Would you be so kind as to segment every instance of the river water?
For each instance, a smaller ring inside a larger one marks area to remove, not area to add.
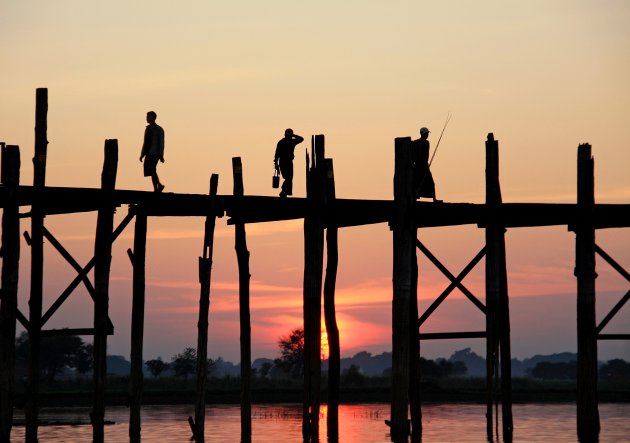
[[[428,404],[422,407],[423,421],[422,443],[445,442],[487,442],[484,404]],[[575,404],[518,404],[513,406],[514,424],[514,442],[577,442],[576,431]],[[370,443],[391,442],[384,420],[389,418],[389,405],[382,403],[341,405],[339,411],[339,443]],[[252,443],[282,443],[302,442],[301,429],[301,405],[297,404],[275,405],[254,405],[252,409]],[[188,442],[191,434],[187,420],[189,415],[194,415],[194,407],[186,405],[171,406],[144,406],[142,416],[142,442]],[[206,410],[206,442],[231,443],[240,441],[240,410],[238,405],[211,405]],[[601,424],[600,443],[619,443],[630,442],[630,404],[599,404]],[[90,424],[69,426],[63,425],[39,427],[39,442],[70,442],[74,443],[91,442],[92,430]],[[111,407],[106,410],[106,419],[116,422],[105,427],[105,438],[107,443],[128,442],[129,409],[122,407]],[[88,422],[89,408],[42,409],[40,419],[67,422]],[[322,405],[319,442],[328,443],[326,424],[326,406]],[[24,442],[24,427],[14,426],[12,433],[12,442]],[[22,418],[18,410],[16,419]],[[504,441],[499,437],[494,442]]]

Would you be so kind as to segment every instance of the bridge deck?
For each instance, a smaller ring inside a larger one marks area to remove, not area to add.
[[[414,208],[417,227],[431,227],[473,224],[484,226],[489,222],[498,223],[506,227],[529,227],[563,225],[571,226],[578,218],[577,204],[529,203],[505,203],[491,209],[484,204],[416,202]],[[245,223],[269,222],[304,218],[309,208],[306,198],[285,198],[262,196],[248,196],[216,195],[215,214],[220,217],[227,216]],[[115,190],[113,200],[116,206],[143,204],[149,216],[187,217],[207,215],[210,199],[209,195],[199,194],[156,193],[147,191]],[[345,227],[389,222],[393,214],[393,200],[382,200],[336,199],[327,209],[327,220],[341,227]],[[103,194],[99,188],[45,187],[42,192],[43,208],[47,215],[96,211]],[[593,218],[596,228],[630,227],[630,204],[595,204]],[[18,201],[20,206],[31,206],[35,195],[34,187],[21,185],[18,189]],[[6,188],[0,185],[0,207],[4,207],[6,199]]]

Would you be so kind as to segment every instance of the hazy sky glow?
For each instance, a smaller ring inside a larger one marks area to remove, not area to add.
[[[210,173],[219,173],[219,194],[232,193],[231,157],[242,157],[246,194],[275,195],[270,185],[275,144],[289,126],[299,135],[326,134],[327,156],[333,158],[338,198],[391,199],[395,136],[418,136],[419,126],[429,126],[433,148],[448,112],[454,114],[432,167],[439,197],[449,202],[480,202],[484,200],[485,137],[493,131],[500,144],[502,194],[505,202],[575,202],[577,144],[593,144],[597,203],[630,203],[630,124],[630,3],[624,0],[576,1],[322,1],[308,4],[292,1],[175,2],[159,0],[93,2],[32,0],[28,2],[4,1],[0,7],[0,141],[21,146],[23,184],[32,184],[32,165],[35,88],[49,88],[47,185],[99,187],[105,138],[119,139],[118,188],[151,190],[138,161],[147,110],[155,110],[166,133],[166,163],[158,168],[167,192],[207,194]],[[564,227],[511,229],[507,234],[513,356],[523,358],[534,354],[576,350],[575,319],[574,235]],[[195,346],[198,296],[197,258],[203,250],[203,219],[149,219],[145,337],[145,359],[161,356],[167,360],[187,346]],[[343,356],[365,349],[375,353],[391,350],[391,234],[386,224],[344,229],[339,234],[340,253],[337,301]],[[277,356],[277,339],[302,323],[303,234],[301,220],[246,226],[250,253],[253,357]],[[237,271],[233,228],[218,220],[212,277],[209,356],[239,360]],[[109,353],[129,356],[132,269],[125,251],[133,245],[131,226],[114,245],[110,305],[116,334],[109,339]],[[484,232],[474,226],[420,230],[420,239],[457,275],[484,244]],[[85,265],[92,255],[96,215],[48,216],[45,225]],[[422,331],[480,330],[484,325],[481,313],[457,292],[440,307]],[[85,290],[78,290],[51,321],[49,327],[89,327],[92,320],[92,304]],[[598,320],[628,291],[628,283],[598,259]],[[45,259],[45,306],[50,304],[76,275],[48,244]],[[627,269],[630,265],[630,233],[627,229],[597,232],[597,243]],[[449,284],[424,257],[419,257],[421,312]],[[445,356],[468,345],[483,356],[486,347],[481,340],[421,344],[423,356]],[[25,314],[28,308],[30,252],[22,243],[20,307]],[[620,357],[630,360],[630,342],[599,343],[600,359]],[[304,196],[304,143],[296,151],[295,196]],[[625,306],[605,332],[629,333],[630,306]],[[480,298],[484,297],[483,263],[463,283]],[[120,221],[128,209],[120,207],[116,218]],[[31,229],[24,219],[21,230]]]

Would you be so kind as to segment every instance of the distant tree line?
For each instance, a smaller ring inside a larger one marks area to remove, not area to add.
[[[528,372],[532,377],[547,380],[577,380],[577,362],[574,360],[569,362],[540,362]],[[603,381],[614,382],[630,381],[630,363],[620,359],[613,359],[599,366],[598,371],[598,378]]]
[[[186,381],[190,375],[196,374],[197,360],[197,350],[191,347],[186,347],[182,353],[177,354],[172,357],[170,363],[164,362],[161,357],[146,361],[145,365],[154,378],[158,378],[170,371],[174,376],[184,378]],[[211,359],[207,359],[206,364],[207,372],[211,373],[216,362]]]
[[[93,370],[93,351],[92,344],[84,342],[81,337],[70,335],[43,337],[40,352],[41,378],[51,384],[62,374],[66,375],[69,371],[81,377]],[[273,360],[265,359],[252,369],[252,376],[262,379],[302,379],[304,363],[304,331],[300,328],[295,328],[288,335],[279,337],[278,342],[280,357]],[[144,362],[147,371],[155,378],[170,376],[186,380],[196,372],[197,362],[197,350],[187,346],[182,352],[174,355],[169,362],[163,361],[161,357]],[[361,352],[351,359],[346,368],[342,369],[341,382],[343,386],[361,387],[370,378],[376,377],[391,378],[391,362],[376,376],[372,370],[365,371],[363,365],[369,366],[372,360],[378,360],[382,365],[390,355],[373,356],[367,352]],[[570,361],[540,361],[527,370],[527,376],[547,380],[576,380],[577,366],[575,359]],[[420,372],[422,377],[439,379],[449,377],[461,377],[467,375],[467,364],[460,360],[438,358],[434,361],[420,357]],[[598,372],[600,380],[612,382],[630,382],[630,363],[620,359],[614,359],[600,365]],[[208,375],[217,377],[232,376],[238,377],[240,372],[239,367],[219,357],[215,360],[209,358],[206,363]],[[27,332],[22,332],[16,339],[16,371],[22,378],[26,375],[29,347]],[[486,361],[466,348],[453,356],[463,358],[475,365]]]
[[[80,376],[85,375],[93,370],[93,347],[91,343],[85,343],[81,337],[73,335],[42,336],[40,350],[40,366],[42,379],[51,384],[61,375],[70,371]],[[155,377],[159,376],[169,370],[177,377],[181,377],[185,379],[196,372],[197,358],[196,349],[187,347],[182,353],[174,355],[169,363],[162,361],[161,357],[146,361],[145,365],[150,373]],[[16,373],[21,377],[25,377],[27,372],[29,349],[29,340],[27,331],[23,331],[16,339],[15,347],[16,353]],[[207,364],[209,372],[215,363],[209,358]]]
[[[279,337],[278,342],[281,356],[273,361],[273,365],[267,364],[264,371],[264,375],[286,376],[296,378],[303,376],[304,348],[304,331],[300,327],[291,331],[290,335]],[[445,359],[430,360],[420,357],[420,371],[423,377],[442,378],[449,376],[460,376],[466,374],[466,365],[462,362],[452,362]],[[358,364],[352,364],[341,372],[341,384],[349,386],[361,386],[367,377]],[[382,372],[381,377],[391,377],[391,366]],[[370,353],[364,353],[365,357],[370,358]]]

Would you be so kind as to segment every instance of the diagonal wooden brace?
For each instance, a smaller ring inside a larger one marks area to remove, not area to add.
[[[77,273],[82,274],[83,269],[75,259],[71,255],[61,244],[45,226],[43,228],[43,234],[45,238],[49,240],[49,241],[66,261],[73,267]],[[93,286],[91,282],[84,273],[83,276],[82,281],[93,299],[95,296],[95,291]]]
[[[461,282],[465,277],[479,262],[486,255],[486,250],[485,245],[480,251],[462,271],[457,277],[452,274],[448,270],[426,247],[420,240],[416,239],[416,245],[425,255],[451,282],[451,283],[419,319],[419,327],[452,291],[456,287],[481,311],[485,314],[486,310],[485,305],[470,292]]]
[[[42,317],[41,322],[42,327],[61,306],[64,302],[84,279],[87,278],[87,274],[91,271],[95,264],[95,259],[93,256],[88,263],[79,271],[77,276],[62,293]],[[135,215],[131,210],[121,222],[112,234],[112,243],[118,238],[134,217]],[[90,291],[90,295],[94,300],[94,294]],[[111,326],[111,321],[108,322]]]

